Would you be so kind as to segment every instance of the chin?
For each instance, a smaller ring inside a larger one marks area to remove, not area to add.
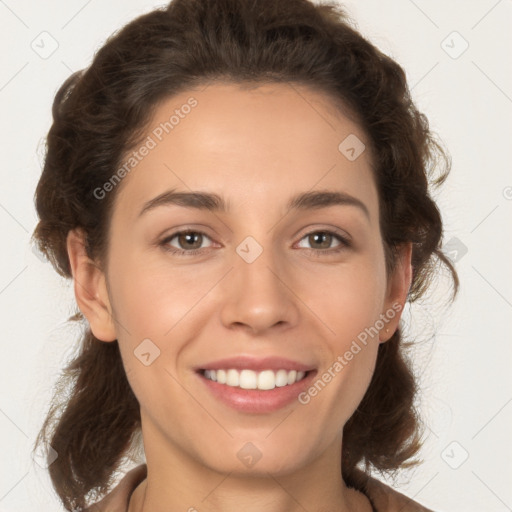
[[[252,440],[231,442],[231,447],[210,453],[208,458],[204,459],[204,465],[217,472],[243,476],[251,475],[253,477],[257,476],[266,477],[270,474],[274,476],[285,476],[298,470],[307,463],[307,455],[303,443],[300,448],[289,444],[285,445],[281,443],[275,446],[262,436],[261,443],[256,437]]]

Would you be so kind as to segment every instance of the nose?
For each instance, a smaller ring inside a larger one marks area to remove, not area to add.
[[[298,297],[293,291],[293,282],[289,272],[285,272],[270,249],[265,248],[255,260],[249,263],[237,254],[234,255],[234,267],[229,274],[223,286],[223,297],[221,313],[221,321],[226,328],[245,330],[252,334],[261,334],[270,329],[278,329],[285,330],[296,325],[299,318]]]

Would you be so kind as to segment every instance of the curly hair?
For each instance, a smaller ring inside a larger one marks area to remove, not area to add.
[[[412,282],[407,300],[415,301],[425,293],[440,264],[446,266],[453,280],[454,297],[459,285],[456,270],[442,252],[442,218],[429,189],[445,181],[451,162],[437,137],[430,130],[427,118],[414,106],[402,67],[361,36],[338,3],[315,4],[307,0],[173,0],[169,5],[140,16],[109,38],[96,54],[89,68],[73,73],[58,90],[53,105],[53,123],[47,137],[44,167],[34,196],[39,221],[32,237],[60,275],[72,278],[66,245],[68,231],[79,227],[85,231],[87,255],[103,265],[108,247],[108,230],[116,191],[99,201],[93,192],[110,178],[128,150],[140,141],[158,103],[188,88],[216,82],[249,85],[272,83],[304,84],[328,96],[336,107],[355,118],[368,137],[379,198],[380,224],[388,273],[394,268],[398,246],[412,242]],[[86,327],[77,356],[64,369],[36,445],[49,443],[59,456],[48,468],[54,487],[66,510],[81,510],[89,500],[106,492],[141,431],[140,406],[127,380],[117,341],[103,344]],[[400,327],[389,341],[380,345],[373,377],[363,400],[343,429],[342,475],[349,486],[363,487],[357,467],[364,466],[365,476],[373,469],[391,472],[412,463],[421,445],[421,430],[415,404],[417,386]],[[70,320],[85,320],[79,310]]]

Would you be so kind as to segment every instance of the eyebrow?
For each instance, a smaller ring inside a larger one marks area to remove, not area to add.
[[[229,210],[229,204],[219,194],[196,191],[188,192],[176,192],[173,188],[159,195],[145,203],[139,214],[139,217],[151,210],[164,205],[175,205],[209,211],[227,213]],[[360,200],[344,192],[328,190],[317,190],[298,194],[292,197],[287,204],[287,210],[304,210],[326,208],[332,206],[352,206],[356,207],[362,211],[369,220],[370,218],[369,210],[366,205]]]

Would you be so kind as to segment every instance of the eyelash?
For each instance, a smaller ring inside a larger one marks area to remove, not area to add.
[[[301,241],[305,238],[315,234],[319,234],[330,235],[341,243],[337,247],[330,249],[306,249],[310,254],[319,257],[326,255],[334,255],[353,246],[348,238],[336,232],[328,230],[316,230],[305,234],[300,240]],[[203,232],[191,230],[180,230],[168,236],[159,243],[159,244],[164,250],[180,257],[186,257],[195,255],[201,253],[204,248],[188,250],[183,250],[177,249],[168,245],[172,239],[180,235],[187,234],[199,234],[209,238],[211,238]]]

